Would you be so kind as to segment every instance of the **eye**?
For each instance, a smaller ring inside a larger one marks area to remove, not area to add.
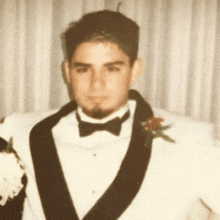
[[[119,72],[120,70],[120,68],[114,66],[110,66],[107,68],[109,72]]]
[[[88,67],[78,67],[77,69],[76,67],[76,72],[79,73],[84,73],[88,72]]]

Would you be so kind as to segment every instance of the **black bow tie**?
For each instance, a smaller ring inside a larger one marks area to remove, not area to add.
[[[121,118],[118,117],[107,122],[103,124],[94,123],[90,123],[88,122],[82,121],[78,113],[76,113],[76,117],[79,123],[78,125],[79,127],[79,131],[80,137],[84,137],[90,135],[95,132],[97,131],[106,130],[118,136],[119,136],[121,129],[121,124],[129,118],[130,114],[129,110],[125,115]]]

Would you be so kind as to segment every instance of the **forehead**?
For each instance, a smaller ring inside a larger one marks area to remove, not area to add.
[[[118,61],[122,61],[126,63],[129,63],[129,59],[128,55],[124,53],[122,49],[115,43],[106,41],[87,41],[89,42],[84,42],[78,45],[76,49],[72,58],[72,62],[82,62],[95,64],[102,63],[113,62]]]

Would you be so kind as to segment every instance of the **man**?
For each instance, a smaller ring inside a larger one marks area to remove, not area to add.
[[[52,111],[41,115],[37,114],[13,115],[7,118],[0,128],[0,136],[7,141],[13,136],[13,146],[24,164],[27,177],[26,195],[22,220],[38,219],[67,220],[111,220],[115,219],[126,220],[135,220],[207,219],[210,215],[210,209],[220,214],[220,176],[217,168],[220,164],[219,149],[214,144],[211,134],[212,126],[207,124],[175,116],[157,109],[155,114],[164,118],[168,126],[160,126],[162,119],[154,118],[152,109],[136,91],[129,89],[141,73],[142,61],[137,58],[139,29],[136,23],[117,12],[101,11],[83,16],[78,22],[71,25],[64,35],[67,57],[64,67],[67,80],[74,96],[74,100],[58,111]],[[205,208],[198,215],[193,208],[198,201]]]

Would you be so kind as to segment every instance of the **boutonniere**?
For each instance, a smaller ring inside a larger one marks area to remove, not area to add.
[[[25,172],[24,167],[21,162],[15,150],[13,149],[12,144],[12,137],[4,149],[0,151],[0,206],[4,206],[8,200],[12,199],[19,194],[24,185],[22,183],[22,178]]]
[[[176,141],[163,132],[171,127],[171,125],[162,126],[162,122],[165,120],[162,118],[156,118],[153,114],[152,116],[148,118],[145,122],[142,123],[142,125],[146,131],[150,131],[152,134],[154,139],[160,137],[167,141],[172,143],[176,143]]]

